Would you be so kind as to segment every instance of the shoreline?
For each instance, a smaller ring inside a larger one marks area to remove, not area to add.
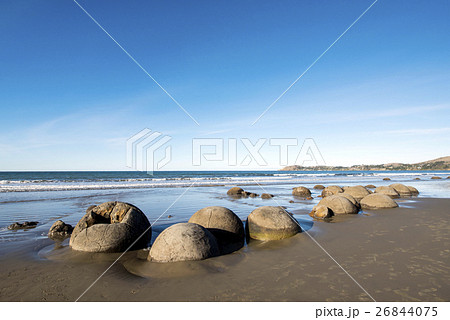
[[[292,238],[271,242],[252,241],[238,252],[202,261],[160,265],[142,260],[143,251],[129,252],[88,291],[81,301],[372,301],[309,237],[304,231]],[[308,230],[306,210],[295,211],[295,216],[310,235],[378,301],[450,301],[450,269],[448,261],[450,250],[450,224],[447,218],[450,199],[440,198],[415,198],[400,201],[400,208],[372,211],[368,210],[361,214],[341,217],[330,222],[312,221]],[[1,289],[0,301],[74,301],[109,265],[116,258],[115,254],[73,254],[68,247],[52,250],[53,242],[47,239],[20,243],[21,250],[12,249],[0,258],[2,269],[0,276]]]

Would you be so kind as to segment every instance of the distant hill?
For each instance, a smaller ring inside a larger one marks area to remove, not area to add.
[[[391,163],[376,165],[354,165],[349,167],[339,166],[325,166],[305,167],[296,165],[284,167],[280,171],[343,171],[351,171],[368,170],[379,171],[402,170],[450,170],[450,156],[446,156],[435,159],[417,163],[413,164],[397,163]]]

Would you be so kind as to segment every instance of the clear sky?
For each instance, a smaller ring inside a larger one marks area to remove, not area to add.
[[[314,139],[328,165],[372,164],[388,162],[417,162],[450,154],[450,1],[380,0],[263,116],[255,125],[250,126],[264,110],[370,6],[373,0],[299,1],[155,1],[81,0],[77,1],[201,124],[196,124],[71,0],[0,1],[0,170],[127,170],[125,140],[146,127],[171,136],[172,160],[164,170],[257,169],[255,162],[246,167],[230,168],[221,163],[210,163],[200,168],[192,166],[192,138],[247,138],[254,142],[261,138],[297,138],[300,143],[306,138]],[[278,150],[266,148],[265,157],[272,160],[278,157]],[[278,169],[273,160],[261,169]],[[238,158],[246,155],[239,146]]]

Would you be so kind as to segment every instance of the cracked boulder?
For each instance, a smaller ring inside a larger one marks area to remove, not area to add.
[[[140,249],[148,247],[151,237],[151,226],[147,218],[141,210],[131,204],[115,201],[101,204],[97,206],[92,206],[87,209],[86,214],[82,217],[73,230],[69,243],[71,248],[78,251],[95,252],[121,252],[125,251],[132,245],[132,249]]]

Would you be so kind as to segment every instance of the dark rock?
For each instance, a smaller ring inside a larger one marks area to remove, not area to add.
[[[48,237],[53,240],[64,240],[64,239],[69,237],[73,231],[73,227],[71,225],[67,224],[60,220],[57,220],[51,227],[48,233]]]
[[[262,199],[270,199],[274,197],[274,195],[266,193],[263,193],[261,196]]]
[[[39,222],[35,221],[26,221],[22,223],[17,222],[10,225],[7,227],[10,231],[11,230],[28,229],[35,228]]]

